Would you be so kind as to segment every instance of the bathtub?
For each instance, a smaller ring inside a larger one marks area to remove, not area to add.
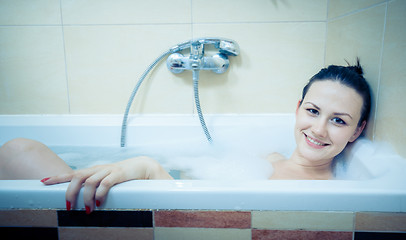
[[[110,191],[102,209],[169,209],[230,210],[234,211],[253,210],[298,211],[406,212],[406,161],[390,151],[383,150],[385,154],[378,152],[377,147],[368,143],[362,146],[353,146],[347,154],[351,156],[352,171],[356,172],[353,176],[346,179],[321,181],[303,180],[228,179],[216,179],[194,180],[188,179],[166,180],[138,180],[127,182],[114,186]],[[116,115],[29,115],[18,116],[3,115],[0,119],[0,145],[16,137],[36,139],[52,147],[68,146],[72,147],[79,146],[119,148],[122,116]],[[288,154],[294,149],[293,127],[294,114],[230,114],[228,115],[206,115],[206,121],[214,142],[232,141],[231,148],[245,146],[248,152],[254,149],[262,153],[269,147],[269,152],[276,151]],[[194,115],[132,115],[129,119],[127,134],[127,148],[135,149],[144,147],[155,148],[159,151],[161,146],[171,146],[167,149],[180,148],[190,153],[189,145],[210,148],[200,127],[198,117]],[[64,209],[67,183],[49,186],[45,186],[37,180],[2,180],[0,184],[0,209]],[[79,200],[76,209],[84,209],[83,202]],[[79,199],[83,199],[80,192]]]

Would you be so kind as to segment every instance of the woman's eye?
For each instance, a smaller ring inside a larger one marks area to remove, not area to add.
[[[317,115],[319,113],[318,110],[311,108],[307,109],[308,112],[313,115]]]
[[[337,118],[333,118],[332,121],[335,123],[342,125],[346,125],[346,122],[340,118],[336,117]]]

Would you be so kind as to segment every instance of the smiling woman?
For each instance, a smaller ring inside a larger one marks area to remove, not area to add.
[[[329,81],[318,82],[313,84],[305,98],[298,108],[296,114],[295,135],[297,146],[290,160],[291,163],[299,165],[303,170],[300,172],[289,170],[289,172],[295,172],[297,178],[301,179],[306,178],[329,179],[333,177],[332,173],[331,164],[335,156],[337,155],[344,149],[348,142],[353,142],[361,133],[364,125],[358,128],[358,121],[362,104],[362,99],[354,90],[336,82]]]
[[[371,102],[370,90],[368,85],[362,74],[362,69],[357,60],[357,65],[346,67],[333,65],[323,69],[313,77],[310,80],[303,90],[302,98],[299,102],[296,112],[295,137],[297,146],[291,157],[287,160],[283,159],[274,160],[270,159],[274,167],[274,172],[270,179],[332,179],[334,176],[332,167],[333,159],[344,150],[348,143],[354,142],[361,134],[366,125],[369,114]]]

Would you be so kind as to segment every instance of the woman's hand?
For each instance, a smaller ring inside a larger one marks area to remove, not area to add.
[[[137,157],[110,164],[100,165],[84,169],[73,171],[73,173],[58,175],[41,180],[45,185],[49,185],[71,181],[66,192],[66,206],[68,211],[75,206],[76,200],[81,188],[84,188],[83,194],[85,207],[88,214],[92,212],[95,206],[100,206],[104,201],[110,188],[116,184],[135,179],[172,179],[172,177],[164,170],[160,164],[153,159],[148,157]]]

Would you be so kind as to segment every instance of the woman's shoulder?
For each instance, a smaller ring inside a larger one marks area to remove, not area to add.
[[[267,161],[271,163],[271,164],[282,160],[286,160],[286,158],[281,154],[276,152],[272,152],[274,153],[269,154],[266,158]]]
[[[268,178],[272,180],[279,179],[289,179],[289,177],[286,177],[290,175],[290,174],[286,167],[287,160],[282,154],[274,152],[274,153],[269,154],[267,157],[268,162],[272,165],[273,171],[272,175]]]

